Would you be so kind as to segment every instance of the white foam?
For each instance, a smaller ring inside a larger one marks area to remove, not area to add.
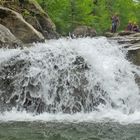
[[[140,112],[138,111],[136,111],[132,114],[127,115],[127,114],[122,113],[121,111],[115,110],[111,109],[113,110],[106,110],[98,112],[96,111],[89,113],[77,113],[72,115],[68,114],[59,113],[55,114],[44,113],[39,115],[34,115],[30,113],[24,112],[26,111],[20,112],[16,112],[18,111],[13,110],[9,112],[5,112],[4,114],[0,114],[0,122],[5,122],[14,121],[18,122],[25,121],[34,121],[51,122],[62,122],[67,123],[71,122],[75,123],[86,122],[92,123],[99,122],[118,122],[122,124],[138,123],[139,125],[140,121]]]

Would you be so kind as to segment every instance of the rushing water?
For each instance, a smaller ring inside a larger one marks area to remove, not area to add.
[[[0,121],[0,139],[4,140],[29,139],[68,140],[85,140],[89,139],[94,140],[103,140],[140,139],[140,136],[138,132],[140,120],[140,88],[136,81],[140,75],[140,68],[127,60],[127,50],[125,50],[115,42],[109,41],[104,37],[99,38],[67,39],[52,40],[42,43],[34,44],[32,48],[16,49],[1,49],[0,54],[0,79],[4,84],[0,86],[0,104],[1,108]],[[45,106],[43,109],[43,113],[37,115],[35,112],[39,108],[36,108],[37,98],[41,99],[41,103]],[[29,93],[33,100],[34,99],[33,103],[26,100]],[[24,65],[19,66],[18,62],[22,62]],[[6,84],[2,81],[9,79]],[[15,96],[17,99],[13,101]],[[13,67],[17,67],[14,70]]]

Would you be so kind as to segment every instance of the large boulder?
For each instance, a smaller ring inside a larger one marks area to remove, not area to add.
[[[35,29],[42,33],[45,38],[47,39],[58,38],[59,35],[57,34],[56,30],[55,25],[51,20],[48,15],[40,6],[35,0],[25,0],[25,2],[24,2],[22,7],[21,8],[18,0],[14,0],[14,2],[6,2],[6,0],[2,0],[4,1],[3,4],[5,7],[9,7],[8,8],[13,10],[21,14],[28,23],[32,25]]]
[[[17,107],[18,110],[22,110],[26,109],[27,111],[40,113],[44,111],[45,107],[45,103],[42,101],[44,100],[39,97],[38,97],[36,93],[38,92],[40,87],[39,83],[36,83],[34,86],[35,79],[37,77],[29,77],[29,79],[26,76],[30,68],[31,63],[30,62],[30,61],[23,59],[19,59],[19,55],[15,55],[17,56],[11,58],[9,61],[5,61],[4,63],[1,63],[0,72],[0,112],[2,112],[6,110],[10,110],[14,107]],[[27,55],[28,55],[27,51],[26,54]],[[29,80],[29,84],[27,81]]]
[[[140,66],[140,44],[134,47],[129,47],[128,50],[128,56],[131,61],[136,65]]]
[[[106,37],[114,37],[118,35],[117,33],[105,32],[104,35]]]
[[[73,36],[78,37],[87,37],[87,36],[91,37],[95,37],[96,35],[96,30],[91,27],[85,26],[80,26],[76,28],[75,28],[73,32],[72,33]]]
[[[13,47],[22,46],[21,40],[20,42],[12,33],[11,33],[9,29],[8,29],[4,26],[0,24],[0,48],[4,46],[5,47],[11,47],[9,48]]]
[[[58,59],[51,51],[43,54],[42,53],[44,61],[40,59],[34,57],[30,57],[30,52],[26,50],[14,55],[8,59],[1,62],[0,73],[0,112],[7,110],[11,110],[14,106],[18,110],[25,110],[29,112],[39,113],[46,112],[54,113],[58,112],[71,113],[82,112],[80,111],[89,112],[95,110],[99,104],[106,104],[106,98],[109,98],[105,91],[102,88],[102,87],[98,81],[92,88],[87,88],[89,82],[86,76],[87,72],[90,70],[90,66],[86,62],[84,58],[80,56],[77,56],[70,61],[70,63],[62,68],[60,64],[62,60],[64,61],[63,55],[60,55]],[[49,65],[51,61],[51,66]]]
[[[122,31],[118,33],[118,35],[123,36],[134,34],[135,34],[135,32],[129,31]]]
[[[7,8],[0,6],[0,24],[1,24],[8,28],[11,32],[16,37],[25,43],[40,42],[44,41],[44,38],[42,34],[36,30],[33,26],[26,22],[20,14],[8,8]]]

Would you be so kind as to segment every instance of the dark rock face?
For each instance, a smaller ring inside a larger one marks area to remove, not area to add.
[[[30,61],[25,60],[21,59],[17,59],[19,58],[19,56],[15,56],[17,57],[12,58],[7,62],[2,63],[0,69],[0,90],[1,88],[0,97],[0,105],[1,111],[7,110],[11,110],[13,107],[17,107],[18,110],[22,110],[24,109],[30,112],[35,112],[40,113],[44,111],[45,105],[45,104],[41,98],[36,96],[35,92],[33,96],[32,94],[31,96],[31,92],[35,91],[36,92],[39,91],[40,86],[38,82],[36,85],[33,85],[34,80],[31,76],[28,80],[28,76],[27,78],[26,75],[28,72],[30,65]],[[28,83],[27,81],[29,80],[30,82]]]
[[[1,64],[0,71],[0,86],[1,92],[0,97],[1,95],[0,101],[3,105],[2,106],[4,110],[5,105],[8,106],[8,110],[9,109],[14,106],[16,106],[16,101],[20,100],[19,99],[18,95],[13,95],[14,89],[15,91],[15,86],[16,86],[14,82],[17,77],[16,76],[17,74],[22,75],[22,71],[25,72],[26,68],[25,66],[26,64],[24,60],[19,61],[15,61],[14,63],[14,59],[11,59],[9,62]],[[12,103],[12,107],[11,105]]]
[[[132,50],[131,48],[128,52],[128,58],[136,65],[140,66],[140,47],[133,50],[133,48]]]
[[[11,47],[9,48],[15,47],[13,48],[18,47],[20,46],[21,48],[22,44],[21,41],[20,41],[11,33],[9,29],[8,29],[4,26],[0,24],[0,47]]]
[[[75,29],[74,30],[72,33],[73,36],[78,37],[87,37],[87,36],[91,37],[95,37],[96,36],[96,32],[95,29],[92,28],[87,26],[80,26]]]

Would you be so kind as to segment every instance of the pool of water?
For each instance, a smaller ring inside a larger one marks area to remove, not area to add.
[[[140,124],[121,124],[113,122],[97,123],[71,123],[51,122],[5,122],[1,122],[0,125],[0,140],[140,140]]]

